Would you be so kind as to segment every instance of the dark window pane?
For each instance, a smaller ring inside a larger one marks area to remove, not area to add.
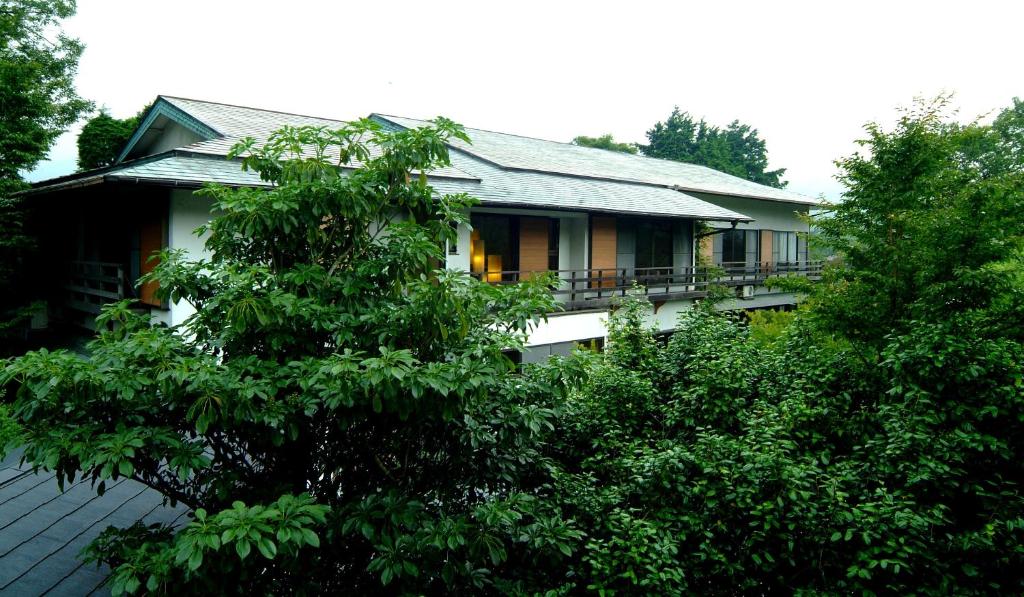
[[[559,268],[559,252],[560,230],[560,221],[555,218],[549,219],[548,252],[548,269],[556,272]]]
[[[471,247],[471,270],[475,273],[486,273],[485,280],[490,282],[511,281],[511,274],[503,276],[499,272],[516,270],[518,265],[518,249],[514,230],[517,222],[514,217],[498,215],[477,214],[470,217],[473,228]]]
[[[742,230],[731,229],[722,233],[722,263],[745,263],[746,259],[746,231]]]
[[[637,223],[636,228],[636,253],[635,262],[637,268],[671,268],[673,259],[672,244],[672,222],[644,220]]]

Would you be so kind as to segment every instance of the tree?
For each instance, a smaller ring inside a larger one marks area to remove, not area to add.
[[[662,348],[636,312],[650,312],[650,304],[627,304],[611,317],[608,352],[583,359],[588,372],[569,397],[549,454],[559,464],[553,495],[587,535],[586,547],[570,564],[580,587],[610,594],[1020,594],[1024,588],[1024,524],[1024,296],[1024,221],[1020,217],[1024,175],[1014,134],[1017,102],[991,125],[951,123],[940,102],[908,110],[892,130],[869,124],[865,152],[839,161],[848,193],[821,224],[841,259],[793,316],[738,318],[701,307],[682,314],[676,331]]]
[[[76,3],[72,0],[3,0],[0,4],[0,105],[4,106],[0,114],[0,180],[7,184],[20,180],[20,171],[31,169],[41,160],[57,137],[91,107],[91,103],[79,97],[74,87],[74,79],[83,45],[58,30],[59,20],[74,15]]]
[[[29,298],[22,279],[33,244],[25,226],[27,216],[23,204],[10,195],[25,186],[20,173],[31,169],[43,159],[57,137],[92,106],[89,102],[79,97],[73,85],[78,63],[83,47],[77,40],[68,37],[59,31],[59,21],[75,13],[74,0],[0,0],[0,344],[5,352],[14,346],[10,333],[18,330],[27,312],[25,308]]]
[[[504,352],[521,347],[525,328],[554,307],[545,278],[515,286],[489,285],[437,266],[472,200],[464,195],[436,196],[423,172],[449,164],[447,138],[467,139],[461,127],[441,118],[431,127],[390,133],[367,119],[333,130],[309,127],[282,129],[261,146],[249,138],[230,152],[274,185],[271,189],[208,187],[217,215],[206,228],[211,259],[190,263],[181,252],[165,252],[148,281],[158,282],[162,298],[192,303],[198,310],[181,328],[153,327],[125,302],[109,306],[97,322],[104,331],[88,346],[88,359],[68,352],[32,352],[10,363],[3,376],[15,393],[12,412],[24,426],[25,457],[66,481],[79,475],[103,486],[122,477],[135,478],[190,508],[195,516],[183,529],[133,527],[107,530],[90,548],[91,557],[111,565],[113,592],[266,593],[382,592],[432,592],[541,590],[561,584],[556,569],[578,545],[579,532],[540,496],[549,480],[548,464],[538,451],[551,430],[564,385],[559,369],[542,367],[520,375]]]
[[[126,119],[117,119],[110,116],[109,112],[104,108],[84,125],[77,140],[78,154],[78,169],[85,170],[113,165],[138,125],[140,116],[145,113],[145,109],[137,115]]]
[[[1024,190],[1024,140],[1011,122],[1020,115],[1020,102],[1003,112],[992,127],[975,122],[964,126],[946,119],[947,97],[931,102],[920,103],[903,114],[894,131],[887,131],[877,124],[867,125],[867,138],[859,142],[868,150],[867,156],[859,153],[837,162],[842,171],[841,179],[847,188],[841,201],[816,222],[821,239],[842,256],[848,267],[834,271],[836,277],[816,299],[817,309],[835,332],[870,349],[886,343],[886,335],[913,325],[914,318],[947,318],[953,313],[986,311],[998,295],[1003,297],[1007,278],[998,263],[1013,263],[1024,229],[1018,198]]]
[[[696,120],[687,112],[681,112],[676,106],[665,122],[658,122],[647,132],[648,144],[638,146],[641,152],[646,156],[702,165],[765,185],[781,188],[788,184],[781,179],[786,169],[767,170],[768,164],[766,144],[759,136],[757,130],[736,120],[730,123],[724,130],[708,123],[704,119]]]
[[[603,149],[631,154],[636,154],[638,150],[636,144],[615,142],[611,134],[607,134],[597,137],[577,136],[572,140],[572,144],[585,147]]]

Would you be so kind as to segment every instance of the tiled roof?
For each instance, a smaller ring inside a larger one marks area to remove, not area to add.
[[[541,173],[505,171],[470,157],[453,153],[453,162],[480,177],[442,178],[431,173],[430,183],[437,192],[443,194],[466,193],[480,200],[483,205],[489,206],[605,212],[609,213],[698,218],[712,220],[749,220],[747,216],[709,203],[679,191],[654,186],[568,177]],[[215,156],[201,156],[172,152],[154,159],[144,159],[125,163],[98,173],[89,173],[52,180],[34,188],[29,193],[39,193],[101,181],[165,184],[187,187],[198,187],[210,182],[233,186],[270,186],[255,173],[243,171],[239,163]]]
[[[452,152],[452,162],[460,169],[478,177],[481,182],[467,184],[460,181],[437,181],[430,184],[441,193],[465,192],[477,198],[486,206],[554,209],[640,215],[696,218],[700,219],[750,221],[749,217],[673,189],[657,186],[572,177],[553,174],[503,170],[471,157]]]
[[[86,480],[69,483],[61,493],[52,473],[33,472],[30,466],[18,464],[19,455],[14,453],[0,461],[0,595],[34,595],[75,596],[110,593],[101,584],[109,573],[108,569],[85,564],[79,557],[81,550],[108,526],[127,527],[138,521],[148,524],[185,524],[186,508],[165,506],[161,494],[133,480],[123,479],[109,484],[103,496],[99,496]]]
[[[466,192],[478,198],[485,205],[684,217],[712,220],[751,220],[746,216],[693,196],[686,191],[773,200],[808,205],[817,201],[787,191],[763,186],[699,166],[475,129],[467,129],[473,144],[453,140],[452,165],[429,172],[431,183],[440,192]],[[266,185],[253,173],[242,172],[237,163],[222,159],[234,143],[247,136],[262,141],[283,125],[341,127],[343,121],[167,96],[159,98],[215,131],[221,136],[187,145],[168,153],[128,162],[104,170],[82,173],[37,184],[31,193],[103,180],[116,180],[198,186],[209,181],[233,185]],[[398,117],[373,115],[391,127],[426,126],[426,121]]]
[[[224,136],[194,143],[180,148],[190,152],[220,156],[225,156],[234,144],[246,137],[252,137],[258,141],[263,142],[274,132],[284,126],[320,126],[337,129],[344,125],[343,121],[223,104],[166,96],[159,96],[164,100],[194,117]],[[452,178],[470,178],[466,175],[453,167],[435,169],[430,174]],[[376,151],[376,147],[371,147],[371,156]]]
[[[457,140],[451,143],[459,149],[508,169],[556,173],[567,175],[644,183],[679,188],[683,190],[805,204],[817,204],[821,201],[789,191],[759,184],[703,166],[612,151],[577,146],[572,144],[476,129],[466,128],[472,144]],[[426,123],[422,120],[385,115],[374,115],[404,127],[418,127]]]

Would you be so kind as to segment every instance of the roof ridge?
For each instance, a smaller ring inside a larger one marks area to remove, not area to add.
[[[568,146],[585,150],[593,150],[609,152],[615,155],[620,155],[627,158],[635,158],[667,162],[700,168],[723,174],[729,174],[705,165],[659,157],[615,151],[603,148],[591,147],[568,142],[501,131],[466,126],[466,129],[507,136]],[[375,112],[371,114],[387,118],[400,118],[425,122],[429,122],[428,120],[397,115],[392,115]],[[736,177],[754,184],[761,184],[740,177]]]
[[[527,135],[466,126],[466,130],[474,130],[493,134],[497,134],[516,137],[536,141],[540,141],[562,145],[568,145],[573,147],[577,147],[585,149],[594,149],[606,151],[601,148],[595,148],[577,145],[573,143],[538,137],[532,137]],[[374,112],[370,115],[375,115],[387,118],[401,118],[409,120],[415,120],[423,122],[430,122],[426,119],[418,118]],[[635,155],[633,154],[622,154],[625,155]]]
[[[163,94],[159,94],[157,98],[163,98],[173,100],[179,100],[230,107],[277,114],[322,120],[326,120],[334,122],[344,123],[349,121],[332,118],[307,114],[302,114],[291,112],[261,108],[236,104],[176,96]]]

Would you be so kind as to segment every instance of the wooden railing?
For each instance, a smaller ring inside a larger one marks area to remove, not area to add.
[[[69,276],[63,288],[65,292],[64,307],[81,315],[72,319],[83,326],[91,328],[93,319],[100,313],[102,306],[125,298],[126,278],[123,265],[118,263],[112,263],[85,261],[75,261],[70,264]]]
[[[551,291],[569,310],[597,307],[614,297],[624,296],[637,286],[652,300],[665,300],[702,297],[707,295],[710,286],[760,286],[770,279],[794,276],[816,279],[820,277],[824,264],[822,260],[769,264],[724,263],[714,267],[674,267],[561,270],[549,272],[557,275],[558,283]],[[515,283],[538,272],[502,271],[470,274],[479,279],[501,284]]]

